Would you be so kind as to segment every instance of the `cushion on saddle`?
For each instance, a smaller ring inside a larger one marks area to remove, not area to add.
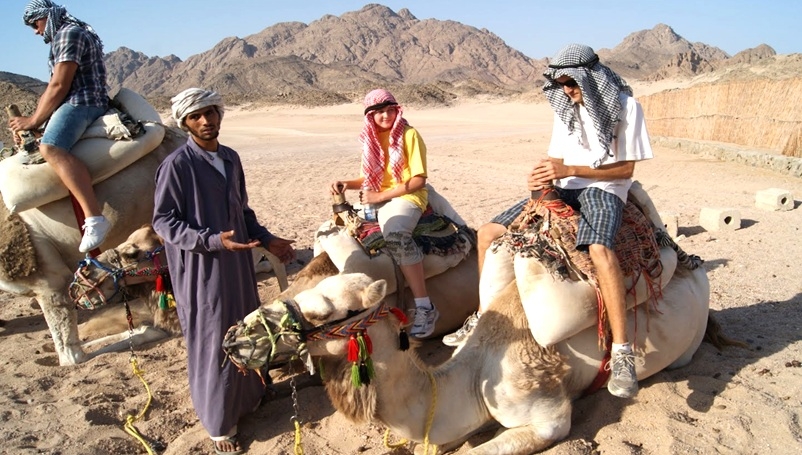
[[[436,214],[429,205],[421,216],[413,232],[413,239],[425,255],[434,254],[446,256],[462,250],[458,244],[470,240],[466,234],[470,231],[466,226],[458,226],[446,216]],[[361,225],[356,230],[356,237],[366,250],[372,254],[378,254],[385,246],[385,241],[377,222],[361,220]]]
[[[380,249],[370,253],[355,236],[363,226],[363,220],[351,214],[347,216],[346,226],[338,226],[338,220],[327,220],[317,231],[315,239],[315,255],[326,252],[341,273],[363,273],[375,280],[384,279],[387,283],[387,294],[397,291],[397,271],[394,263],[389,254],[382,254]],[[423,264],[424,274],[427,279],[456,266],[466,258],[475,245],[475,232],[467,227],[454,226],[453,228],[457,233],[457,238],[448,242],[448,248],[433,246],[428,254],[424,254]],[[433,233],[452,232],[448,229],[441,229]],[[430,237],[428,232],[423,237]],[[377,226],[370,229],[378,230]],[[450,254],[443,254],[446,250]]]
[[[529,202],[508,232],[494,243],[486,258],[480,288],[481,299],[490,298],[507,283],[497,282],[485,285],[485,273],[491,279],[511,281],[508,269],[512,268],[527,316],[536,339],[541,345],[551,345],[588,327],[596,320],[602,342],[606,334],[606,315],[596,281],[596,273],[588,253],[576,249],[576,236],[579,213],[559,200],[545,201],[534,200]],[[669,248],[659,249],[652,224],[634,204],[626,203],[624,210],[623,223],[616,236],[616,252],[627,286],[627,307],[631,308],[647,300],[655,304],[676,266],[676,254]],[[501,271],[491,271],[494,266],[506,267]]]
[[[112,101],[112,105],[123,107],[122,111],[127,113],[129,117],[119,115],[115,108],[110,109],[109,115],[102,116],[88,128],[82,139],[77,142],[70,153],[85,163],[92,178],[92,183],[96,184],[110,177],[153,150],[160,144],[165,134],[164,128],[160,123],[160,117],[144,98],[129,89],[121,89]],[[51,166],[31,159],[37,154],[19,153],[0,161],[0,190],[5,204],[11,213],[15,213],[37,207],[68,196],[69,192]]]

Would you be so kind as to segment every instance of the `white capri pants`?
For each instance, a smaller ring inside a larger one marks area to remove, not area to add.
[[[412,234],[422,214],[421,209],[411,202],[402,198],[397,197],[377,207],[377,219],[388,250],[390,254],[398,264],[403,266],[417,264],[423,260],[423,252],[413,239]]]

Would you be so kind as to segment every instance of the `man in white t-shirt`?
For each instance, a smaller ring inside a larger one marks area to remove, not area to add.
[[[577,249],[587,251],[596,269],[598,283],[612,331],[611,376],[607,387],[613,395],[629,398],[637,393],[637,379],[635,373],[635,358],[628,339],[623,275],[613,248],[615,236],[622,222],[623,212],[636,161],[653,158],[641,105],[632,96],[632,91],[621,77],[601,63],[591,47],[571,43],[557,53],[544,74],[547,80],[543,90],[555,113],[553,130],[547,158],[537,163],[528,178],[529,190],[537,191],[553,184],[562,200],[581,212],[577,235]],[[504,234],[508,226],[520,213],[528,199],[520,202],[481,227],[478,233],[481,271],[485,251],[494,240]],[[475,314],[459,332],[444,338],[446,344],[459,344],[476,323]]]

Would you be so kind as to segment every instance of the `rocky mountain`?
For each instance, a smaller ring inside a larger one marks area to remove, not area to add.
[[[370,4],[359,10],[338,16],[328,15],[309,24],[295,22],[279,23],[251,36],[226,38],[208,51],[190,57],[183,62],[175,57],[152,58],[124,47],[106,55],[107,67],[112,88],[123,86],[145,93],[149,97],[168,96],[190,86],[211,87],[239,101],[255,100],[312,103],[342,102],[356,99],[369,87],[377,85],[394,86],[418,86],[418,91],[425,94],[434,86],[453,94],[472,94],[478,92],[509,94],[529,89],[541,75],[546,61],[532,59],[512,48],[492,32],[455,22],[431,19],[419,20],[407,8],[396,12],[382,5]]]
[[[602,61],[626,78],[641,80],[656,80],[672,77],[686,77],[713,70],[717,67],[716,62],[728,59],[729,55],[719,48],[702,43],[692,43],[680,36],[669,25],[659,24],[653,28],[632,33],[613,49],[599,49],[597,53]]]

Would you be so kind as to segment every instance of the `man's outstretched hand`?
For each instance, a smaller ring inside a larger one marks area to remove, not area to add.
[[[267,246],[267,250],[276,256],[285,264],[295,259],[296,257],[295,251],[292,245],[296,241],[275,237],[273,237]]]
[[[221,241],[224,247],[228,250],[233,251],[237,251],[248,250],[256,247],[260,245],[260,242],[257,240],[253,240],[246,244],[236,242],[231,239],[234,237],[235,231],[231,230],[232,231],[222,232],[221,235]]]

